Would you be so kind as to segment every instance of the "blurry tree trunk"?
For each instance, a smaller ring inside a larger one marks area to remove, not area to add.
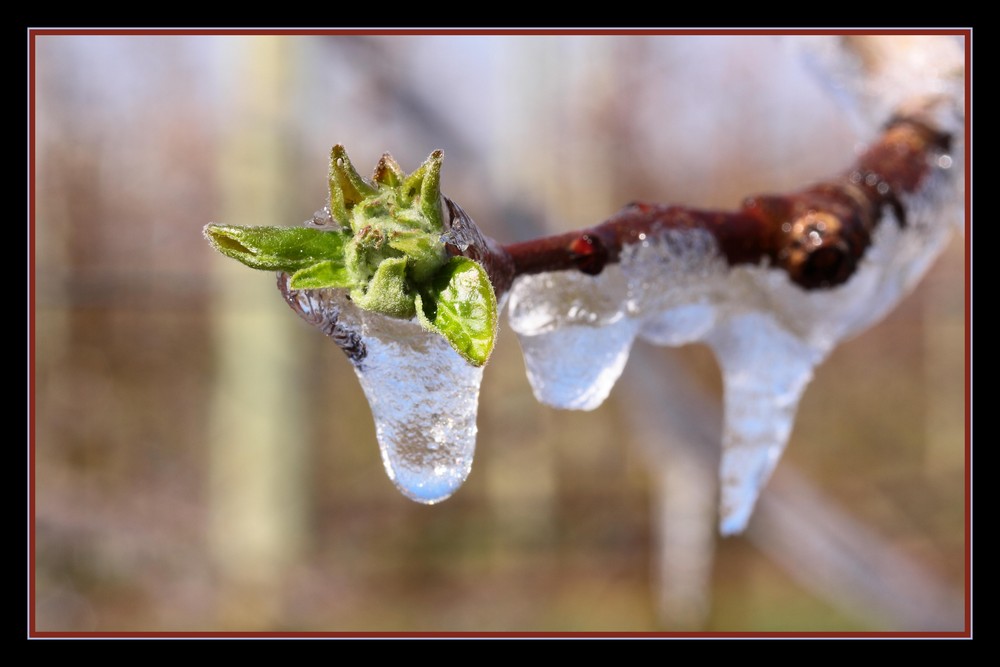
[[[879,631],[957,631],[963,626],[963,600],[939,577],[868,526],[848,514],[785,461],[767,485],[745,535],[731,539],[747,539],[802,586],[832,606]],[[671,484],[678,479],[672,473],[661,486],[660,509],[654,531],[659,532],[659,579],[662,620],[670,628],[691,629],[708,619],[708,596],[717,517],[714,507],[722,406],[701,393],[682,368],[637,346],[633,351],[622,398],[632,411],[635,435],[662,478],[669,466],[680,465],[686,476],[684,484]],[[704,502],[708,488],[714,497],[711,503]]]
[[[956,299],[948,280],[928,281],[923,293],[924,325],[924,371],[926,375],[926,393],[925,410],[928,441],[925,465],[927,474],[932,477],[964,474],[966,463],[965,451],[955,446],[955,442],[963,442],[965,438],[964,407],[966,402],[964,373],[955,370],[965,368],[964,349],[955,346],[950,342],[966,335],[963,299]],[[964,269],[963,244],[953,241],[951,247],[938,262],[937,272],[949,272],[953,277],[950,284],[961,284]]]
[[[220,583],[219,626],[247,630],[268,627],[282,617],[283,585],[289,566],[296,560],[302,548],[304,420],[296,380],[298,360],[293,342],[296,323],[274,291],[272,278],[249,274],[235,262],[215,261],[216,293],[213,311],[219,369],[214,390],[210,452],[211,482],[209,540]],[[282,224],[285,210],[282,186],[286,178],[286,148],[282,143],[289,96],[289,41],[274,37],[241,40],[234,50],[242,61],[242,115],[229,121],[218,163],[224,204],[219,220],[235,224]]]
[[[708,620],[711,604],[710,596],[715,549],[717,515],[716,506],[719,488],[716,470],[718,463],[718,444],[721,440],[721,421],[718,415],[698,392],[690,390],[696,383],[680,364],[669,362],[670,357],[658,358],[643,346],[635,346],[630,365],[630,382],[622,384],[621,405],[627,406],[632,427],[631,437],[638,442],[651,465],[656,484],[653,490],[654,588],[661,623],[668,630],[703,630]]]

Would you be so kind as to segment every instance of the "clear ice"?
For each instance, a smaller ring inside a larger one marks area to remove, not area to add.
[[[382,458],[388,476],[402,493],[416,502],[432,504],[445,500],[459,488],[470,473],[475,449],[478,400],[483,368],[470,366],[440,335],[425,330],[414,320],[402,320],[363,310],[352,303],[344,290],[284,290],[295,310],[334,339],[350,358],[371,408]]]
[[[675,346],[701,341],[712,348],[720,366],[724,385],[724,427],[721,465],[720,531],[727,535],[744,530],[758,496],[773,471],[788,440],[800,398],[816,367],[839,341],[877,322],[913,287],[948,240],[954,216],[963,217],[960,179],[935,158],[936,169],[919,197],[906,197],[907,224],[904,229],[889,210],[873,234],[873,243],[848,283],[829,290],[802,290],[782,272],[763,265],[727,267],[711,235],[702,230],[668,230],[624,249],[619,263],[610,265],[597,277],[570,271],[520,277],[509,294],[509,320],[520,341],[532,390],[539,401],[558,408],[590,410],[600,406],[621,374],[636,337],[653,344]]]

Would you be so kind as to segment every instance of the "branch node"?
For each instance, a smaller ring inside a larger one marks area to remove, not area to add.
[[[569,246],[569,253],[578,270],[589,275],[597,275],[602,272],[608,258],[608,251],[604,244],[599,237],[585,233],[572,241]]]

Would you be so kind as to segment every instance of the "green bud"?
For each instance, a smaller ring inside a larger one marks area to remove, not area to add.
[[[498,314],[496,297],[485,269],[470,258],[449,256],[441,236],[446,231],[440,186],[442,151],[434,151],[419,168],[407,176],[388,152],[376,164],[371,183],[359,175],[342,145],[332,148],[328,178],[330,213],[343,229],[244,227],[209,224],[203,234],[217,251],[255,269],[289,272],[291,289],[348,288],[357,307],[406,320],[417,316],[423,327],[441,334],[457,352],[474,365],[482,365],[490,355],[495,340]]]

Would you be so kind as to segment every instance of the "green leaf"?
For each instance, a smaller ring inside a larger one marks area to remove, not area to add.
[[[416,295],[417,316],[423,326],[444,336],[451,346],[468,361],[475,366],[481,366],[487,361],[495,344],[498,316],[497,300],[491,283],[485,269],[473,260],[465,257],[453,257],[435,276],[429,291]]]
[[[333,147],[331,151],[329,180],[332,188],[335,183],[341,190],[346,205],[350,205],[358,203],[364,199],[377,194],[377,189],[363,179],[353,166],[344,147],[339,144]]]
[[[210,224],[204,228],[204,235],[213,247],[221,253],[255,269],[280,271],[294,273],[322,262],[331,262],[333,271],[344,266],[344,246],[350,235],[346,232],[315,229],[303,227],[250,227]]]
[[[366,290],[360,288],[352,291],[351,297],[359,307],[394,317],[406,319],[412,318],[415,312],[414,297],[407,284],[406,273],[407,258],[403,257],[385,258],[379,265]]]
[[[442,210],[440,196],[440,173],[443,157],[443,151],[436,150],[425,160],[426,172],[421,185],[421,196],[420,207],[425,217],[431,225],[431,229],[437,231],[443,231]]]
[[[390,233],[388,245],[392,248],[403,253],[408,259],[408,266],[411,277],[418,284],[428,283],[436,273],[447,260],[446,250],[438,234],[430,234],[420,231],[394,231]]]
[[[354,285],[347,270],[344,266],[343,261],[328,260],[300,270],[292,274],[289,284],[290,289],[314,289],[350,287]]]

